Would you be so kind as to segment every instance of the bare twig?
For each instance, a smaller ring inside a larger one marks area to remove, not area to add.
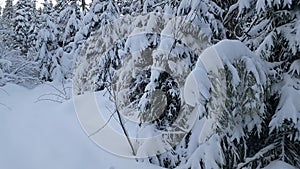
[[[21,66],[17,68],[13,71],[12,72],[11,74],[15,74],[19,71],[25,68],[25,66],[29,64],[29,62],[22,64]]]
[[[43,98],[41,97],[48,96],[54,96],[58,98],[61,98],[63,100],[68,100],[65,98],[66,97],[55,93],[47,93],[49,94],[44,94],[38,97],[36,101],[34,102],[36,103],[40,101],[46,101],[44,100],[50,101],[54,101],[54,99],[47,98]],[[62,103],[62,101],[56,100],[55,101],[55,102]]]
[[[5,104],[0,102],[0,105],[8,109],[9,110],[11,110],[11,108]],[[1,88],[0,87],[0,91],[1,91],[7,95],[9,96],[9,93],[5,90]]]
[[[45,85],[47,85],[55,89],[55,90],[63,95],[65,95],[65,91],[63,91],[54,86],[55,85],[45,83]]]
[[[104,128],[105,128],[112,118],[116,112],[117,111],[113,112],[112,112],[109,118],[103,126],[98,129],[94,132],[89,135],[88,137],[91,137],[99,132]],[[108,110],[110,111],[109,108]]]
[[[47,93],[40,96],[39,96],[35,102],[36,103],[42,101],[53,101],[59,103],[63,103],[65,101],[70,99],[70,95],[69,97],[70,92],[67,91],[67,89],[71,89],[71,87],[66,87],[62,79],[62,89],[60,89],[57,87],[51,84],[44,83],[46,84],[44,85],[47,85],[53,88],[57,93]],[[48,96],[50,97],[53,96],[51,97],[56,97],[56,99],[50,98],[44,98]]]
[[[136,154],[131,141],[127,132],[123,123],[120,113],[118,109],[116,109],[117,115],[118,115],[119,123],[123,131],[130,146],[134,156],[136,155]]]
[[[117,97],[112,85],[112,81],[110,85],[112,89],[113,90],[109,90],[107,86],[107,89],[108,91],[113,98],[115,100],[113,100],[115,107],[116,110],[114,111],[116,112],[118,117],[119,123],[128,142],[134,156],[136,155],[135,151],[133,147],[133,145],[130,139],[126,129],[124,123],[122,119],[121,114],[118,107],[117,102]],[[108,75],[112,78],[111,79],[113,78],[110,72],[111,71],[108,71]]]
[[[12,109],[8,106],[2,103],[0,103],[0,105],[8,109],[9,110],[10,110]]]
[[[8,95],[9,97],[9,93],[5,90],[1,88],[0,87],[0,91],[1,91]]]
[[[44,98],[46,99],[40,99],[34,102],[36,103],[40,101],[48,101],[60,103],[62,103],[64,102],[60,101],[52,99]]]

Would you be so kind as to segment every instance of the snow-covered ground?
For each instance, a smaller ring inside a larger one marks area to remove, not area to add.
[[[279,160],[274,160],[276,161],[273,161],[266,167],[262,169],[296,169],[296,168],[284,162]]]
[[[36,102],[38,97],[47,93],[54,93],[55,91],[51,86],[45,85],[41,85],[33,89],[27,89],[23,87],[12,84],[6,84],[0,91],[0,169],[141,169],[161,169],[161,168],[148,163],[137,162],[133,159],[119,157],[105,151],[100,148],[89,139],[80,126],[74,108],[72,99],[61,104],[49,101],[44,101]],[[295,169],[287,163],[277,160],[270,163],[265,169]],[[3,88],[6,92],[2,91]]]
[[[0,102],[10,108],[0,105],[0,169],[90,169],[141,169],[152,169],[159,168],[150,164],[138,163],[133,159],[122,158],[109,153],[103,150],[93,143],[86,135],[80,126],[74,108],[72,99],[66,102],[61,104],[49,101],[44,101],[36,102],[37,98],[43,94],[54,92],[53,88],[47,85],[42,85],[30,90],[13,84],[8,84],[2,88],[10,95],[0,90]]]

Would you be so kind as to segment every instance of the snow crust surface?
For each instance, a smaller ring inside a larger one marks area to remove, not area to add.
[[[158,169],[158,167],[151,164],[137,163],[134,159],[122,158],[109,153],[101,149],[92,142],[82,130],[76,116],[72,100],[70,100],[62,104],[47,101],[35,102],[40,95],[47,93],[55,92],[50,86],[43,85],[31,90],[12,84],[8,84],[3,88],[8,94],[0,91],[0,103],[5,104],[7,107],[0,105],[0,169],[81,169],[85,168],[90,169],[110,169],[108,168],[121,169],[127,168],[134,169]]]

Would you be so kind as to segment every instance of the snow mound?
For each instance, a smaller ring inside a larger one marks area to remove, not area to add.
[[[289,164],[280,160],[274,160],[276,161],[272,161],[269,165],[262,169],[296,169],[296,168]]]
[[[54,89],[47,85],[40,85],[33,89],[29,89],[9,83],[1,89],[5,90],[7,93],[0,91],[0,102],[8,107],[0,106],[0,169],[17,169],[21,168],[26,169],[81,169],[85,168],[92,169],[121,169],[125,168],[136,169],[140,168],[149,169],[159,169],[161,168],[147,163],[138,163],[133,159],[121,158],[105,151],[96,146],[86,135],[83,131],[78,122],[72,100],[67,101],[62,104],[46,101],[35,102],[40,95],[47,93],[55,93]]]

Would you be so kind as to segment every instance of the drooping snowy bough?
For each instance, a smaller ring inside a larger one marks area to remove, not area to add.
[[[174,159],[171,149],[179,143],[189,132],[192,127],[197,115],[192,106],[187,105],[184,100],[183,95],[185,80],[188,75],[195,66],[198,57],[201,53],[208,45],[206,37],[199,29],[189,22],[183,17],[175,17],[159,13],[151,13],[134,17],[126,16],[109,24],[102,28],[89,39],[86,46],[83,49],[77,63],[77,67],[75,71],[74,86],[74,94],[82,94],[97,90],[104,90],[108,92],[110,98],[114,104],[112,112],[119,112],[123,115],[122,119],[128,119],[136,123],[135,129],[130,128],[127,122],[128,134],[132,137],[131,141],[132,152],[120,152],[113,150],[109,150],[117,154],[129,157],[138,158],[149,158],[155,163],[159,165],[164,165],[162,161],[168,161],[166,165],[176,166],[178,159]],[[75,97],[75,104],[79,118],[83,126],[92,140],[101,144],[100,137],[106,127],[102,128],[99,124],[90,125],[94,120],[86,121],[87,119],[96,118],[87,111],[80,113],[82,104],[77,102]],[[138,130],[138,133],[130,134],[132,130]],[[153,142],[155,142],[157,147],[153,147]],[[159,160],[155,159],[157,154],[159,156]],[[146,138],[140,139],[141,135]],[[121,142],[125,146],[129,146]]]
[[[195,68],[186,79],[186,83],[184,95],[188,104],[202,106],[203,98],[206,98],[205,109],[203,110],[199,106],[200,120],[191,131],[190,140],[186,149],[192,148],[187,156],[184,168],[224,168],[222,167],[236,168],[241,159],[247,156],[248,146],[246,144],[247,134],[252,132],[261,133],[262,124],[265,113],[265,107],[264,103],[265,95],[264,91],[267,81],[266,72],[267,68],[263,61],[246,47],[243,43],[235,40],[224,40],[208,48],[201,54]],[[208,73],[209,80],[211,85],[209,94],[204,91],[206,84],[204,80],[205,73]],[[204,67],[207,72],[203,72]]]
[[[187,168],[236,168],[241,161],[242,157],[247,157],[249,147],[246,143],[248,133],[255,133],[259,135],[261,131],[265,108],[263,101],[265,99],[264,90],[266,83],[266,67],[260,58],[253,53],[239,41],[225,40],[204,50],[209,44],[203,33],[184,17],[174,17],[158,13],[152,13],[134,17],[126,16],[103,27],[88,40],[77,62],[74,81],[74,94],[87,94],[93,99],[83,99],[75,96],[75,105],[79,119],[88,136],[101,147],[118,155],[136,158],[146,158],[152,163],[168,168],[182,167]],[[94,95],[90,93],[96,90],[104,90],[109,94],[108,98],[113,102],[112,117],[115,112],[122,114],[120,123],[126,121],[126,125],[122,126],[128,131],[123,133],[130,136],[126,140],[113,130],[110,130],[107,121],[103,120],[97,108],[91,109],[98,105],[87,101],[95,102]],[[104,140],[110,140],[114,138],[115,142],[109,147]],[[250,161],[243,166],[252,165]],[[85,111],[86,107],[93,111]],[[123,144],[127,141],[131,144]]]

